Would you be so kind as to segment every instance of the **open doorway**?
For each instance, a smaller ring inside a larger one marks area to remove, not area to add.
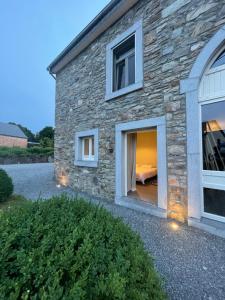
[[[153,128],[149,129],[134,131],[126,133],[126,149],[127,155],[126,165],[127,173],[126,188],[127,196],[139,200],[144,201],[156,206],[158,205],[158,179],[157,156],[158,156],[157,149],[157,128]]]

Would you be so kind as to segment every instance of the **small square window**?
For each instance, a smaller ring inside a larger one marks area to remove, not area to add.
[[[92,129],[87,131],[77,132],[75,135],[75,164],[76,166],[97,167],[98,163],[98,129]]]
[[[143,87],[143,41],[142,24],[141,20],[137,22],[125,32],[120,35],[113,41],[107,45],[106,54],[106,94],[105,99],[108,100],[112,99],[139,89]]]
[[[94,137],[92,136],[93,137],[88,137],[82,138],[82,159],[85,160],[92,160],[90,161],[94,160]]]

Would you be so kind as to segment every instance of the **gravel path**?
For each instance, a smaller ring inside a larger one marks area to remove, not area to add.
[[[170,299],[188,299],[192,300],[205,299],[216,300],[218,299],[225,300],[225,240],[184,225],[180,225],[175,232],[171,227],[171,221],[162,219],[112,204],[104,203],[104,206],[115,215],[121,217],[136,231],[140,234],[145,244],[146,249],[154,256],[156,267],[165,281],[165,286]],[[52,164],[32,164],[28,165],[14,165],[2,166],[9,174],[13,179],[15,187],[15,193],[21,194],[28,198],[35,200],[39,197],[48,197],[52,195],[57,195],[63,192],[74,193],[69,189],[57,188],[54,181]]]

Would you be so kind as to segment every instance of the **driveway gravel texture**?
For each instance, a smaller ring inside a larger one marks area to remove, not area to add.
[[[200,230],[178,223],[178,227],[175,231],[172,227],[173,221],[159,218],[143,213],[105,202],[101,202],[113,215],[121,217],[125,222],[131,226],[133,230],[139,233],[143,240],[146,248],[155,260],[155,265],[165,282],[165,287],[170,299],[188,299],[193,300],[204,299],[208,299],[212,300],[217,299],[225,300],[225,239],[217,237]],[[53,164],[44,164],[5,165],[0,167],[5,169],[13,179],[15,189],[15,193],[23,195],[28,199],[35,200],[39,198],[46,198],[66,192],[72,196],[77,195],[69,188],[57,188],[54,178],[54,168]],[[91,201],[98,202],[96,198]]]

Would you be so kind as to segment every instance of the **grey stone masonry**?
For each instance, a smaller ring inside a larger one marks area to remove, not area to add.
[[[166,116],[168,180],[168,216],[185,222],[187,216],[187,172],[186,149],[186,112],[185,95],[180,93],[180,80],[187,78],[190,71],[199,53],[212,36],[225,24],[225,0],[141,0],[118,21],[112,27],[108,29],[63,69],[57,73],[56,86],[56,119],[55,142],[55,165],[57,177],[67,176],[69,185],[75,189],[81,191],[113,201],[115,194],[115,125],[120,123],[157,117]],[[106,46],[118,36],[140,19],[143,19],[144,57],[144,88],[109,101],[105,101],[106,83]],[[75,132],[99,128],[99,160],[97,168],[74,166],[75,154]]]

